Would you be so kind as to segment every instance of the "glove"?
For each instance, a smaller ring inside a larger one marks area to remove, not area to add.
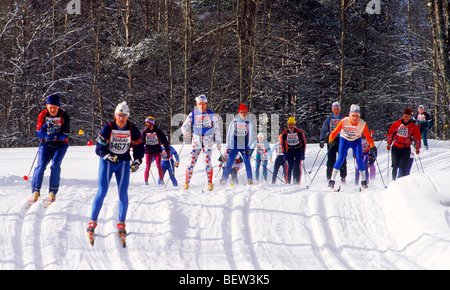
[[[142,163],[142,159],[138,159],[134,161],[130,166],[132,172],[136,172],[139,168],[139,167]]]
[[[104,156],[103,159],[112,163],[115,164],[118,162],[118,157],[119,156],[115,155],[108,154]]]
[[[333,147],[336,143],[334,140],[330,140],[332,141],[329,141],[328,145],[329,143],[329,147]]]
[[[389,144],[387,144],[386,149],[389,151],[391,149],[391,145]]]
[[[231,149],[227,149],[226,152],[227,155],[229,155],[231,151]]]
[[[415,153],[418,154],[420,153],[420,149],[418,148],[416,148]]]
[[[303,154],[305,153],[301,154],[300,158],[302,159],[300,160],[305,160],[305,154]]]
[[[375,155],[373,156],[377,156],[377,148],[374,146],[370,148],[370,151]]]
[[[174,165],[177,169],[179,165],[179,163],[177,160],[174,164]]]
[[[284,154],[283,156],[283,160],[286,161],[287,161],[287,154]]]
[[[320,140],[320,145],[319,143],[320,148],[324,148],[324,140]]]

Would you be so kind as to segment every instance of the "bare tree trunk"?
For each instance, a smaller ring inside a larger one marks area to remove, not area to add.
[[[183,112],[186,116],[187,112],[188,94],[189,78],[190,80],[189,67],[190,52],[191,44],[191,32],[190,9],[190,0],[185,0],[185,12],[184,14],[185,26],[184,45],[185,43],[184,60],[184,108]]]
[[[339,96],[339,102],[342,104],[343,99],[344,95],[344,77],[345,67],[344,69],[345,63],[345,47],[344,43],[345,37],[345,16],[346,4],[346,0],[341,0],[341,28],[340,49],[341,56],[340,67],[340,75]]]
[[[165,0],[165,15],[166,25],[165,29],[166,37],[166,51],[168,60],[169,72],[169,94],[170,104],[169,108],[170,118],[171,120],[173,116],[173,79],[172,62],[172,58],[170,32],[170,23],[169,19],[170,13],[170,0]],[[171,125],[170,130],[170,136],[172,136],[172,130],[173,130]]]

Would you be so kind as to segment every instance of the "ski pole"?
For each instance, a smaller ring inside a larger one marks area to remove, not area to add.
[[[301,161],[303,169],[305,172],[305,183],[306,181],[306,177],[308,176],[311,181],[311,178],[307,171],[306,170],[304,163],[304,162]]]
[[[424,173],[423,167],[420,159],[420,156],[417,154],[414,154],[415,162],[416,160],[416,165],[418,169],[419,173],[420,173],[419,165],[417,164],[416,155],[417,155],[417,159],[419,160],[420,166],[422,170],[422,173]]]
[[[305,187],[307,188],[305,189],[309,189],[312,183],[321,167],[325,159],[328,155],[329,152],[332,147],[332,145],[328,150],[321,162],[318,168],[318,169],[315,174],[311,180],[309,185]]]
[[[267,171],[271,173],[273,175],[274,174],[273,171],[272,171],[267,167],[266,166]],[[283,180],[278,177],[278,175],[275,176],[281,181],[284,182]],[[256,163],[256,159],[251,156],[249,157],[254,160]]]
[[[32,164],[29,171],[28,175],[23,176],[24,181],[25,180],[28,180],[29,178],[30,173],[31,175],[31,170],[32,170],[36,160],[39,152],[39,147],[38,149],[35,156]]]
[[[312,172],[312,170],[315,164],[320,152],[322,148],[323,147],[319,147],[319,149],[318,153],[317,153],[314,161],[310,171],[309,172],[310,175]]]
[[[384,184],[385,189],[387,189],[387,187],[382,176],[380,167],[378,162],[376,158],[375,161],[377,165],[378,169],[380,173],[380,176],[382,180],[383,186]]]

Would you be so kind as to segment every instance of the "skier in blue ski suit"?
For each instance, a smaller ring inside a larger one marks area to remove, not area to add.
[[[170,150],[170,157],[169,159],[166,151],[164,147],[162,145],[162,150],[161,157],[162,159],[161,164],[163,171],[163,176],[165,175],[166,171],[168,171],[170,178],[172,182],[173,186],[177,187],[178,185],[177,180],[175,177],[175,168],[179,166],[179,156],[176,150],[171,146],[169,146]],[[173,156],[176,160],[175,163],[172,158]],[[159,178],[158,180],[158,184],[160,182]]]
[[[59,189],[60,182],[61,164],[68,148],[68,144],[70,129],[70,118],[67,113],[60,109],[60,97],[56,94],[48,96],[46,103],[46,109],[39,113],[37,124],[36,133],[41,142],[38,151],[38,160],[31,183],[33,197],[28,201],[32,203],[36,202],[39,197],[45,171],[48,164],[52,161],[50,178],[48,202],[54,202],[55,196]]]
[[[140,130],[128,120],[129,116],[129,109],[126,102],[122,102],[116,107],[114,120],[107,123],[101,130],[97,139],[96,150],[96,154],[100,157],[98,191],[92,206],[91,220],[88,227],[88,231],[93,231],[97,225],[97,221],[104,199],[106,196],[113,173],[115,174],[119,193],[119,211],[117,228],[121,231],[125,231],[125,222],[128,206],[128,190],[130,174],[130,167],[135,172],[141,163],[144,156],[144,145]],[[131,164],[130,148],[133,147],[133,163]]]
[[[232,169],[236,156],[240,152],[243,158],[246,170],[247,178],[249,184],[253,184],[252,172],[249,152],[250,154],[249,146],[253,141],[253,126],[252,122],[247,119],[248,110],[244,104],[241,104],[238,111],[239,115],[239,118],[237,118],[231,122],[227,134],[227,145],[228,159],[227,164],[222,176],[221,185],[225,184]]]

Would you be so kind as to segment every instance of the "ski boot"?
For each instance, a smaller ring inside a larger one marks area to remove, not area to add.
[[[93,220],[91,220],[88,225],[87,232],[90,244],[93,245],[94,245],[94,233],[95,229],[97,226],[97,221]]]
[[[253,184],[253,180],[251,179],[248,180],[248,185],[252,185]]]
[[[47,207],[52,204],[55,200],[55,194],[51,192],[50,192],[48,197],[44,205],[46,207]]]
[[[126,240],[125,240],[127,232],[126,233],[125,226],[125,222],[118,222],[117,227],[118,231],[118,235],[121,240],[122,245],[125,249],[126,245]]]
[[[189,183],[185,183],[182,188],[182,190],[188,190],[189,188]]]
[[[208,183],[207,188],[208,191],[213,191],[214,185],[212,183]]]
[[[363,189],[367,189],[368,187],[367,182],[368,181],[365,180],[361,181],[361,188]]]
[[[35,191],[32,195],[32,197],[27,201],[26,208],[28,209],[39,199],[40,193],[37,191]]]
[[[335,181],[330,179],[328,183],[328,187],[331,187],[329,188],[334,189],[335,183]]]

